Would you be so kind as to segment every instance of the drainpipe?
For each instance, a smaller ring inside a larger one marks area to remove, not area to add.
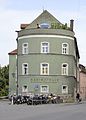
[[[18,76],[18,37],[16,38],[17,46],[17,59],[16,63],[17,69],[17,75],[16,88],[16,95],[18,96],[19,91],[19,87]],[[18,32],[20,31],[14,31],[17,32],[17,36],[18,36]]]

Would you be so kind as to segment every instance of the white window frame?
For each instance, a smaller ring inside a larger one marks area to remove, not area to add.
[[[62,94],[68,94],[68,86],[66,85],[62,85]],[[63,89],[63,87],[66,87],[66,90]]]
[[[28,43],[24,43],[22,44],[22,54],[28,54]],[[24,46],[26,44],[27,46]],[[25,49],[27,49],[25,50]],[[26,51],[26,52],[25,52]]]
[[[49,75],[49,63],[47,63],[43,62],[45,63],[40,63],[40,74],[43,75]],[[43,64],[47,64],[47,68],[46,67],[46,65],[43,69]],[[44,68],[44,72],[43,74],[43,70]],[[47,70],[47,74],[46,72],[46,68]]]
[[[44,42],[41,42],[41,53],[49,53],[49,46],[49,42],[44,41]],[[43,46],[44,43],[46,44],[47,42],[48,45],[47,46]]]
[[[69,52],[69,44],[67,43],[62,43],[62,54],[68,54]],[[66,46],[68,47],[64,47],[64,44],[68,45]]]
[[[63,63],[62,66],[62,75],[68,75],[68,64],[67,63]],[[66,67],[63,67],[63,65],[66,65]]]
[[[28,90],[28,86],[26,85],[23,85],[22,88],[22,92],[26,92],[27,94]],[[27,87],[25,90],[25,86]]]
[[[43,93],[49,93],[49,85],[40,85],[40,92]],[[43,91],[42,87],[47,87],[47,90],[45,91]]]
[[[27,63],[23,63],[22,66],[22,75],[26,75],[28,75],[28,67],[28,63]],[[25,66],[24,65],[26,64],[27,66],[26,68],[27,70],[26,74],[25,73],[25,67],[24,69]]]

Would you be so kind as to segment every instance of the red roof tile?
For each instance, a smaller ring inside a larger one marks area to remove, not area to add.
[[[29,24],[21,24],[20,27],[21,29],[25,29]]]
[[[7,54],[12,55],[17,55],[17,49],[14,50]]]

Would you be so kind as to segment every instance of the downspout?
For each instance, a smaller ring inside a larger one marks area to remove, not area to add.
[[[16,94],[18,97],[19,91],[19,87],[18,74],[18,37],[16,38],[17,46],[17,62],[16,60],[17,64],[16,62],[17,70],[17,76],[16,89]],[[18,32],[20,31],[14,31],[17,32],[17,36],[18,36]]]

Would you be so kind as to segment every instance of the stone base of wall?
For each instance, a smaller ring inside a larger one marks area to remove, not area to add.
[[[75,101],[73,96],[70,94],[66,95],[58,95],[62,98],[60,99],[63,99],[63,102],[66,103],[71,103]]]

